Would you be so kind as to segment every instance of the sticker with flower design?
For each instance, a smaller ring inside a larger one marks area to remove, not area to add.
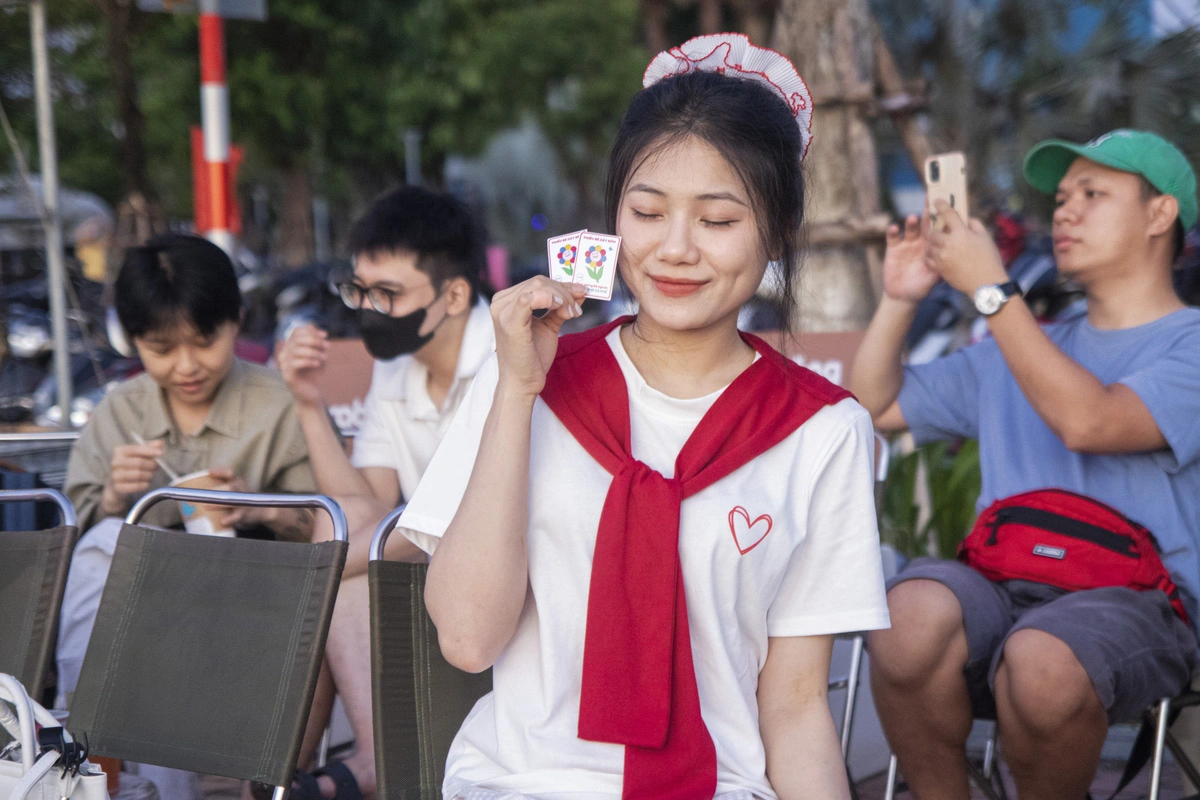
[[[584,255],[585,267],[590,278],[594,281],[600,281],[604,273],[604,270],[607,259],[607,251],[602,245],[591,245]]]
[[[577,250],[576,246],[568,245],[564,245],[559,248],[557,259],[559,267],[565,274],[573,276]]]
[[[554,237],[547,240],[547,251],[550,277],[554,280],[566,283],[572,283],[578,280],[576,265],[579,248],[580,237],[586,231],[582,230]]]
[[[577,270],[576,281],[584,284],[587,298],[607,300],[611,298],[617,270],[619,251],[621,241],[620,237],[600,234],[585,231],[581,237],[579,247],[579,254],[583,261],[583,271]]]

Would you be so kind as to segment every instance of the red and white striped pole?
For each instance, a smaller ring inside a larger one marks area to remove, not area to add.
[[[232,256],[235,239],[230,229],[229,187],[230,129],[229,102],[226,75],[223,19],[218,13],[218,0],[201,0],[199,19],[199,38],[201,73],[201,93],[204,158],[208,181],[211,229],[205,235]]]

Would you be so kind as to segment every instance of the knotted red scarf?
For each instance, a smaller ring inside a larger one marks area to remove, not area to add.
[[[851,395],[790,361],[757,337],[741,335],[761,356],[722,393],[684,444],[670,480],[632,457],[628,392],[621,369],[604,337],[630,317],[591,330],[562,337],[541,397],[581,445],[613,478],[601,514],[593,559],[587,617],[579,721],[580,738],[626,745],[623,797],[632,800],[711,800],[717,788],[716,750],[702,717],[691,649],[685,593],[678,548],[680,503],[780,443],[823,407]]]

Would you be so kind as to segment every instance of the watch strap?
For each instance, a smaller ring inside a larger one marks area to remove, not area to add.
[[[997,288],[1003,293],[1006,299],[1010,299],[1014,296],[1023,296],[1023,292],[1019,284],[1015,281],[1009,281],[1002,284],[997,284]]]

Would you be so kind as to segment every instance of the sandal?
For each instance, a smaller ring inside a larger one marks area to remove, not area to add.
[[[294,773],[292,785],[286,796],[287,800],[328,800],[322,795],[318,781],[319,776],[329,777],[335,785],[334,800],[364,800],[356,779],[345,763],[339,760],[335,760],[309,773],[298,770]],[[253,780],[251,784],[251,792],[255,800],[271,800],[276,787]]]
[[[329,777],[335,785],[335,793],[334,800],[363,800],[363,796],[356,778],[343,761],[334,760],[327,763],[324,767],[314,770],[311,774],[314,784],[316,778],[323,775]]]

